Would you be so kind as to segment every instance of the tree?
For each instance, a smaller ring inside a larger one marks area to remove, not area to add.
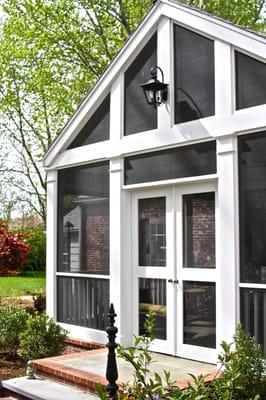
[[[0,171],[2,172],[3,190],[8,193],[13,188],[16,207],[24,206],[38,214],[45,220],[45,176],[40,164],[39,160],[47,150],[79,103],[102,73],[151,6],[152,0],[56,0],[3,0],[2,5],[4,13],[2,19],[0,43],[0,130],[2,149],[0,157]],[[182,3],[198,7],[202,10],[225,18],[253,29],[265,29],[265,22],[260,13],[266,0],[187,0]]]
[[[6,225],[0,221],[0,269],[1,273],[16,270],[20,267],[25,264],[28,254],[30,250],[30,246],[26,242],[22,234],[18,233],[14,234],[8,230]]]

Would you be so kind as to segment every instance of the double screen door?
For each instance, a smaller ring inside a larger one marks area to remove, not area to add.
[[[160,189],[140,191],[132,193],[132,244],[133,322],[133,334],[141,334],[145,333],[144,323],[147,312],[152,310],[155,314],[154,339],[152,350],[164,353],[207,362],[216,362],[216,225],[217,206],[216,185],[209,183],[169,187]]]

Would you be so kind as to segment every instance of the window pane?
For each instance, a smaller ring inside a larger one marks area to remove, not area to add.
[[[58,172],[58,178],[59,192],[58,199],[58,271],[104,274],[109,274],[109,163],[104,163],[96,165],[67,169]]]
[[[214,42],[206,38],[179,26],[174,26],[174,41],[175,45],[174,58],[175,64],[174,69],[175,77],[175,123],[185,122],[209,116],[215,114],[215,100],[214,77]]]
[[[139,278],[139,334],[141,335],[145,334],[144,324],[146,316],[149,311],[155,312],[155,320],[154,331],[153,331],[155,338],[160,339],[166,340],[166,281],[162,279],[155,279]]]
[[[212,193],[205,193],[186,195],[183,196],[183,225],[184,247],[183,251],[184,257],[183,263],[184,267],[197,268],[215,268],[215,193],[211,192]]]
[[[157,198],[139,199],[139,266],[166,266],[166,222],[165,218],[166,206],[166,201],[165,197],[161,197]]]
[[[240,109],[248,107],[255,106],[266,103],[266,64],[257,60],[247,56],[238,52],[235,52],[236,68],[236,109]]]
[[[143,154],[126,158],[125,161],[125,184],[132,184],[172,179],[216,173],[216,141],[212,141],[189,146],[185,146],[174,149]]]
[[[58,296],[57,321],[73,325],[82,326],[94,329],[105,330],[107,323],[107,316],[109,304],[109,280],[65,277],[58,277]]]
[[[248,333],[252,336],[254,336],[258,343],[261,345],[266,355],[266,290],[248,289],[241,288],[240,292],[241,310],[241,322]]]
[[[187,282],[183,281],[184,301],[184,343],[187,344],[205,347],[216,348],[216,297],[215,283],[203,282]]]
[[[103,141],[105,140],[109,140],[110,120],[110,95],[108,95],[92,116],[81,130],[77,136],[69,146],[68,149],[74,148]]]
[[[139,86],[150,79],[150,71],[152,67],[157,64],[157,35],[155,34],[150,40],[141,52],[132,63],[125,73],[125,135],[128,135],[143,131],[149,130],[157,128],[157,112],[156,108],[150,106],[146,102],[143,89]]]
[[[240,211],[240,250],[241,282],[266,283],[266,183],[266,132],[262,133],[239,137],[239,175],[240,187],[239,191]]]

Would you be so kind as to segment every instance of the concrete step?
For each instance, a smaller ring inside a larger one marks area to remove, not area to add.
[[[87,351],[48,358],[36,360],[33,361],[37,371],[37,375],[69,385],[78,387],[82,390],[88,390],[91,392],[95,392],[95,388],[98,383],[104,385],[108,384],[104,376],[105,372],[102,374],[97,373],[96,365],[91,369],[93,371],[80,368],[80,364],[83,364],[83,360],[103,353],[105,357],[104,361],[102,362],[104,371],[106,367],[106,349],[96,349]],[[70,363],[72,359],[74,363]]]
[[[19,378],[15,378],[8,380],[2,381],[2,386],[10,395],[19,396],[18,398],[33,400],[98,400],[98,396],[87,391],[72,387],[47,379],[40,377],[36,377],[36,379],[29,379],[26,377],[21,377]]]

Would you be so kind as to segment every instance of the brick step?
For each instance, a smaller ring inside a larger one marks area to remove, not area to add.
[[[96,385],[97,383],[101,383],[102,385],[106,385],[106,379],[102,376],[67,365],[63,364],[62,361],[66,360],[70,360],[75,358],[99,353],[106,352],[106,350],[101,348],[102,349],[91,350],[78,353],[69,354],[60,356],[36,360],[33,361],[36,368],[37,375],[79,388],[83,390],[88,390],[93,393],[95,393]]]

